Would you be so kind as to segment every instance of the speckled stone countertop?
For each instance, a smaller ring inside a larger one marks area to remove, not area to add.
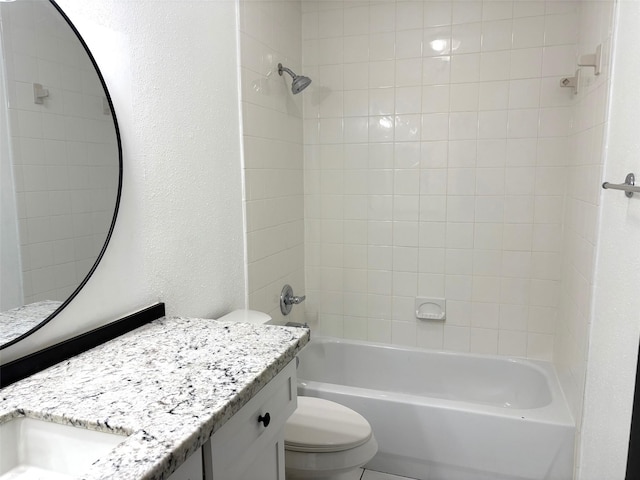
[[[167,477],[294,358],[297,352],[309,341],[307,329],[185,318],[162,318],[111,341],[0,390],[0,424],[14,417],[25,416],[130,436],[106,456],[98,460],[81,478],[88,480],[107,479],[162,479]]]
[[[6,343],[20,336],[39,324],[56,310],[62,303],[60,301],[47,300],[33,303],[6,311],[0,312],[0,344]]]

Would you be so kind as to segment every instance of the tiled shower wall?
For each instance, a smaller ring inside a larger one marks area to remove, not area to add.
[[[304,313],[303,307],[294,307],[290,315],[285,318],[280,312],[279,298],[282,287],[290,283],[296,295],[304,294],[304,243],[302,105],[301,96],[293,96],[290,90],[290,78],[278,76],[277,67],[279,61],[297,73],[301,70],[301,14],[300,1],[241,0],[239,4],[244,162],[248,269],[248,302],[249,308],[269,313],[278,324],[287,321],[303,321]]]
[[[24,286],[24,304],[46,299],[64,301],[91,269],[103,245],[113,217],[118,185],[118,156],[115,132],[110,112],[105,115],[103,105],[104,93],[98,78],[81,45],[69,27],[52,7],[47,14],[36,7],[50,7],[46,3],[30,2],[2,3],[2,43],[8,92],[11,141],[19,225]],[[42,105],[34,104],[32,83],[41,83],[49,92]],[[46,29],[42,25],[56,25]],[[46,14],[52,18],[40,18]]]
[[[314,78],[304,103],[307,315],[319,332],[337,336],[460,351],[552,358],[558,313],[562,259],[562,229],[574,92],[559,86],[560,77],[574,74],[578,29],[578,3],[522,1],[397,1],[323,1],[302,3],[303,72]],[[414,297],[446,298],[446,322],[415,320]]]

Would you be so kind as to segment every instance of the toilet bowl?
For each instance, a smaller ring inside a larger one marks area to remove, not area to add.
[[[378,446],[370,425],[364,417],[349,408],[329,400],[313,397],[297,396],[298,407],[285,424],[285,466],[286,480],[340,480],[356,469],[370,461],[377,452]],[[236,310],[218,319],[225,321],[245,322],[257,324],[266,324],[272,319],[268,314],[250,310]]]
[[[326,480],[336,480],[369,462],[377,452],[378,446],[370,426],[366,419],[356,412],[340,404],[320,398],[299,396],[297,409],[285,424],[285,468],[287,480],[319,479]]]

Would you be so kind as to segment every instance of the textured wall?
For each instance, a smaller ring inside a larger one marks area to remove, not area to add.
[[[620,192],[600,190],[601,200],[600,226],[597,239],[598,249],[594,280],[595,290],[588,342],[589,348],[586,369],[585,405],[582,422],[581,453],[579,460],[579,476],[580,480],[625,479],[625,472],[640,332],[640,297],[637,292],[640,281],[640,200],[636,197],[629,199]],[[640,75],[640,57],[636,54],[640,41],[640,2],[617,2],[616,29],[613,39],[614,48],[604,180],[620,184],[628,172],[637,172],[640,153],[638,134],[640,95],[636,83]]]
[[[59,1],[80,30],[100,65],[112,95],[122,132],[124,151],[124,184],[121,210],[109,248],[91,280],[63,314],[48,326],[15,347],[1,352],[3,362],[58,340],[107,322],[155,301],[165,301],[170,315],[213,316],[244,305],[242,185],[241,181],[237,75],[236,14],[234,2],[204,1],[181,2],[179,9],[174,2],[101,0],[88,3],[78,0]]]

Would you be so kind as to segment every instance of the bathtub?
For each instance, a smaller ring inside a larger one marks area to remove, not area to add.
[[[492,356],[450,353],[320,337],[311,341],[299,354],[298,394],[329,399],[352,408],[370,421],[380,449],[367,467],[377,471],[426,480],[571,480],[573,476],[573,458],[575,426],[552,366],[544,362]]]

